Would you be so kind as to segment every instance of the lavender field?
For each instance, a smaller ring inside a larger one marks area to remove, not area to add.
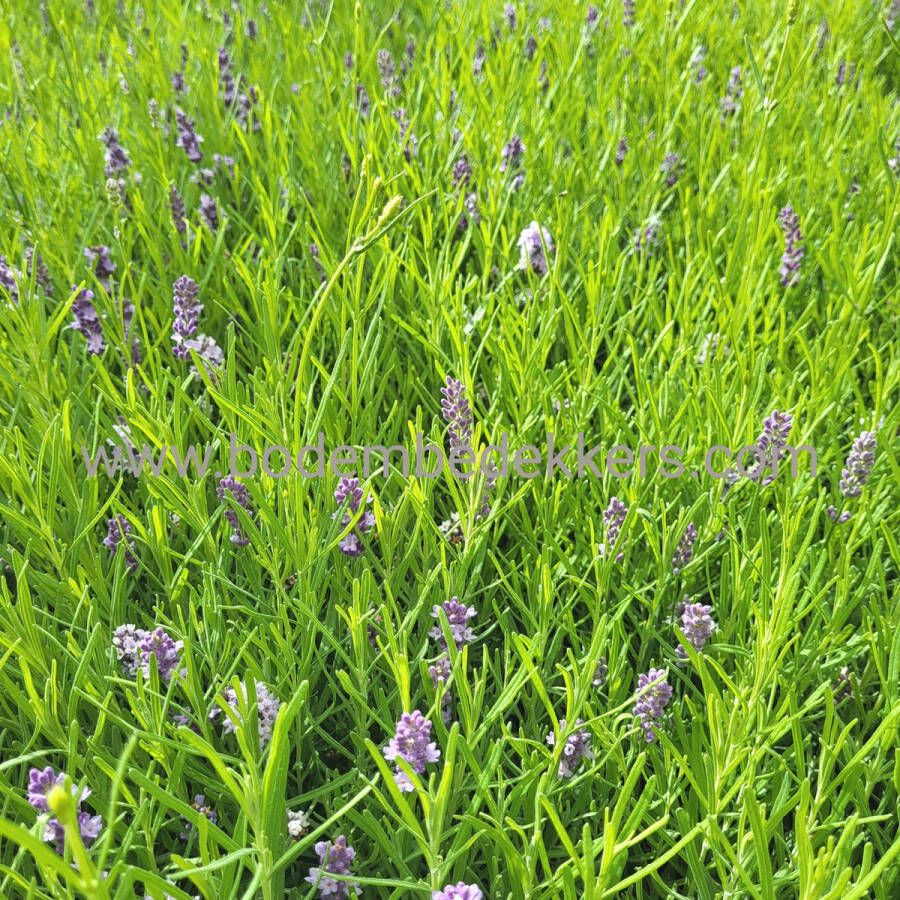
[[[0,898],[599,900],[603,898],[894,900],[900,895],[900,251],[900,2],[646,0],[279,2],[7,0],[0,28]]]

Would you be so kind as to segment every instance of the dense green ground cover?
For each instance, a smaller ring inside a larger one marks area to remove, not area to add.
[[[344,835],[356,852],[350,870],[363,897],[428,898],[449,884],[478,885],[485,898],[893,898],[900,892],[898,386],[899,15],[886,3],[600,3],[516,3],[514,23],[500,2],[248,4],[97,3],[11,1],[0,23],[0,557],[0,897],[314,897],[328,892],[304,880],[320,860],[314,845]],[[344,520],[334,497],[338,478],[250,477],[220,498],[216,474],[87,476],[81,448],[210,444],[225,468],[230,433],[259,450],[276,443],[296,450],[323,432],[328,446],[448,441],[439,392],[448,375],[464,383],[479,448],[507,433],[512,447],[546,441],[683,446],[686,475],[666,479],[650,455],[645,477],[419,479],[376,475],[363,482],[375,524]],[[773,409],[791,413],[789,443],[817,449],[818,471],[724,484],[701,468],[708,446],[754,444]],[[439,753],[402,793],[383,754],[404,711],[426,715]],[[173,283],[184,274],[199,284],[200,331],[215,341],[173,354]],[[673,694],[647,740],[634,713],[638,675],[663,668]],[[92,789],[79,830],[65,790],[28,799],[29,770],[49,767]],[[128,623],[172,636],[178,662],[113,644],[115,629]],[[718,627],[699,652],[681,626],[682,601],[707,605]],[[450,630],[431,610],[454,595],[477,613],[440,663]],[[222,712],[223,692],[262,682],[261,702]],[[613,551],[604,552],[613,496],[628,509]],[[859,497],[840,473],[859,433],[874,434],[857,446]],[[520,270],[519,235],[534,221],[542,225],[530,259]],[[127,522],[131,534],[110,553],[108,520]],[[698,534],[683,567],[671,563],[691,524]],[[444,664],[450,680],[435,683],[428,667]],[[525,152],[503,157],[514,135]],[[362,554],[341,552],[356,533]]]

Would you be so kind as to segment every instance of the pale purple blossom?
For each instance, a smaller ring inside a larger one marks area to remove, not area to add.
[[[448,435],[451,454],[459,455],[465,451],[471,449],[473,421],[472,411],[462,382],[447,375],[445,385],[441,390],[442,397],[441,406],[444,421],[448,423]]]
[[[129,155],[119,142],[118,132],[113,127],[108,127],[100,134],[100,140],[106,148],[105,157],[105,175],[109,178],[118,176],[129,169],[131,162]]]
[[[187,116],[180,108],[176,108],[175,116],[178,133],[176,140],[176,146],[182,148],[190,161],[195,163],[202,160],[202,152],[199,145],[204,139],[196,133],[194,120]]]
[[[605,557],[611,554],[615,547],[620,531],[628,512],[627,506],[616,497],[612,497],[607,508],[603,514],[605,530],[605,543],[600,546],[601,555]],[[615,557],[615,561],[620,562],[625,554],[620,550]]]
[[[94,293],[88,289],[79,290],[73,286],[73,291],[78,290],[77,296],[72,302],[71,311],[74,321],[69,327],[84,336],[87,342],[88,351],[96,356],[102,354],[106,346],[103,336],[101,320],[93,304]]]
[[[625,28],[632,28],[635,23],[635,5],[634,0],[623,0],[623,24]]]
[[[225,503],[227,495],[231,495],[234,500],[251,518],[256,514],[246,486],[232,476],[228,475],[220,479],[217,489],[217,496],[221,503]],[[224,515],[232,529],[231,542],[237,546],[245,546],[249,543],[249,539],[241,528],[239,516],[236,511],[227,504]]]
[[[259,744],[261,750],[272,737],[274,725],[280,708],[281,703],[264,682],[254,681],[254,689],[256,701]],[[222,729],[225,734],[236,733],[237,725],[243,723],[239,702],[248,703],[247,684],[242,682],[240,702],[236,690],[229,685],[222,693],[225,706],[220,706],[213,709],[209,716],[210,720],[214,720],[222,714]],[[223,713],[226,706],[233,716]]]
[[[200,197],[199,205],[200,215],[210,232],[214,233],[218,230],[219,224],[219,219],[217,206],[214,198],[204,192]]]
[[[660,168],[660,170],[665,177],[664,182],[667,187],[673,187],[677,184],[680,174],[684,167],[684,163],[678,154],[670,152],[666,154]]]
[[[440,752],[431,738],[432,723],[422,715],[419,710],[403,714],[397,724],[395,735],[382,750],[387,761],[404,760],[416,775],[424,773],[427,764],[436,762],[440,757]],[[400,790],[404,792],[414,791],[413,783],[398,765],[395,772],[395,780]]]
[[[693,521],[687,527],[684,534],[678,544],[672,559],[672,570],[677,573],[682,569],[692,560],[694,551],[694,546],[698,533]]]
[[[628,141],[626,136],[623,136],[617,143],[615,158],[615,162],[616,166],[621,167],[623,164],[629,149]]]
[[[185,233],[186,229],[186,212],[183,197],[173,183],[170,188],[169,203],[172,218],[177,232],[181,234]]]
[[[581,719],[576,719],[575,724],[576,729],[566,737],[558,768],[558,776],[564,778],[572,778],[581,759],[593,760],[594,755],[591,749],[591,739],[590,732],[585,729],[577,730],[579,726],[583,724]],[[552,731],[546,735],[546,743],[551,747],[555,746],[558,739],[556,734]],[[564,734],[566,727],[566,720],[562,719],[559,723],[559,735]]]
[[[13,268],[8,265],[5,257],[0,254],[0,287],[7,291],[13,303],[17,304],[19,300],[19,295],[15,272]]]
[[[315,844],[315,851],[319,858],[319,866],[310,868],[309,873],[305,881],[316,886],[321,900],[345,900],[352,893],[359,894],[360,890],[352,881],[341,881],[329,876],[349,874],[351,866],[356,854],[354,849],[348,845],[344,835],[340,835],[333,842],[321,841]]]
[[[463,646],[474,639],[474,633],[467,623],[478,614],[475,608],[460,602],[458,597],[454,596],[440,605],[433,606],[431,616],[438,620],[438,624],[430,630],[430,636],[439,643],[444,650],[448,649],[441,622],[441,613],[443,612],[447,619],[451,635],[457,650],[461,650]]]
[[[345,528],[356,518],[361,509],[364,493],[357,477],[345,476],[339,479],[338,485],[334,493],[335,502],[342,508],[346,502],[346,507],[343,512],[338,511],[335,515],[341,514],[341,524]],[[363,553],[365,546],[362,537],[375,526],[375,516],[370,510],[364,510],[351,531],[339,542],[338,546],[342,553],[351,557],[358,557]],[[373,502],[370,495],[367,502]]]
[[[770,470],[770,474],[763,480],[763,484],[770,484],[777,473],[778,462],[785,455],[788,439],[793,423],[793,416],[789,413],[774,410],[771,414],[764,419],[762,431],[756,442],[757,454],[760,463],[750,475],[755,480],[760,480],[764,471]]]
[[[483,900],[484,895],[480,888],[475,885],[469,884],[460,881],[453,885],[446,885],[441,891],[432,891],[431,900]]]
[[[48,766],[43,769],[31,768],[29,772],[29,781],[27,790],[28,802],[38,813],[50,812],[47,796],[53,787],[64,787],[66,779],[65,772],[56,773],[54,769]],[[99,835],[102,828],[102,816],[92,816],[81,809],[81,803],[90,796],[91,792],[87,787],[80,789],[73,784],[72,795],[76,804],[76,819],[83,844],[89,847]],[[55,816],[47,819],[43,837],[44,841],[54,844],[57,853],[62,854],[64,850],[65,830],[61,822]]]
[[[102,245],[86,247],[83,252],[88,264],[93,267],[95,277],[106,291],[111,291],[111,279],[116,270],[116,266],[110,258],[110,247]]]
[[[671,699],[673,691],[671,686],[667,682],[667,670],[651,668],[648,672],[639,675],[635,703],[633,712],[644,732],[646,743],[653,743],[656,739],[656,731],[659,727],[666,707]]]
[[[861,495],[862,489],[869,479],[875,461],[876,439],[874,432],[864,431],[855,439],[842,471],[839,486],[841,494],[846,498],[855,498]]]
[[[717,626],[712,617],[712,607],[701,603],[684,603],[681,619],[681,629],[688,643],[699,653],[715,631]],[[687,658],[687,653],[680,643],[676,649],[676,654],[683,659]]]
[[[799,280],[799,271],[805,251],[802,245],[803,237],[800,227],[799,218],[791,206],[785,206],[780,210],[778,219],[785,237],[785,249],[781,259],[780,269],[781,285],[786,288],[796,285]]]
[[[536,221],[532,221],[529,226],[521,232],[518,241],[518,245],[520,252],[520,260],[516,268],[525,271],[531,271],[538,275],[545,275],[549,270],[549,264],[548,257],[552,257],[555,251],[555,247],[550,232]]]
[[[189,357],[189,351],[185,345],[187,340],[196,334],[198,327],[200,314],[204,305],[198,302],[199,286],[190,276],[182,275],[173,283],[173,297],[174,319],[172,330],[173,356],[183,359]]]
[[[134,572],[138,567],[138,562],[134,555],[130,537],[132,530],[131,524],[121,514],[107,520],[108,533],[102,542],[114,557],[121,542],[124,546],[124,561],[128,570]]]

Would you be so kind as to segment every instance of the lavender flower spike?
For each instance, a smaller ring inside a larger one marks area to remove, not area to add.
[[[360,510],[364,493],[356,477],[342,477],[334,493],[334,498],[340,507],[346,502],[347,506],[341,517],[341,524],[345,527],[351,523]],[[354,528],[340,542],[338,546],[342,553],[348,556],[357,557],[364,553],[364,542],[360,538],[374,527],[375,523],[374,514],[367,510],[361,514]],[[367,502],[372,502],[371,495]]]
[[[178,132],[176,140],[176,146],[181,147],[190,161],[196,163],[201,161],[203,155],[199,145],[204,139],[196,133],[193,119],[189,118],[181,109],[175,109],[176,125]]]
[[[27,792],[29,804],[39,813],[49,813],[47,796],[54,787],[65,787],[66,776],[63,772],[57,773],[49,766],[43,769],[32,768],[29,773],[29,782]],[[85,846],[90,846],[100,833],[102,826],[102,816],[92,816],[81,809],[81,804],[91,793],[89,788],[80,789],[73,785],[72,794],[76,804],[76,818],[81,838]],[[46,842],[53,843],[57,852],[61,855],[64,850],[65,830],[61,822],[55,817],[51,817],[46,824],[43,838]]]
[[[274,726],[281,704],[278,699],[263,682],[254,681],[254,688],[256,697],[259,744],[261,750],[268,742],[272,736]],[[238,723],[242,723],[238,695],[233,687],[228,687],[222,693],[225,703]],[[223,732],[227,734],[236,732],[236,722],[227,715],[223,715],[222,728]],[[223,711],[224,707],[219,706],[211,711],[209,719],[214,721]],[[242,700],[247,702],[247,684],[242,682],[241,687]]]
[[[605,544],[600,545],[600,554],[605,557],[613,551],[620,531],[628,512],[627,506],[616,497],[611,497],[609,505],[603,515],[606,532],[606,539]],[[615,562],[620,562],[625,554],[620,550],[615,557]]]
[[[667,670],[651,668],[648,672],[639,675],[635,704],[633,712],[644,732],[645,739],[649,744],[656,740],[655,730],[659,727],[664,711],[670,700],[673,692],[671,687],[667,682]]]
[[[172,328],[173,356],[183,359],[189,357],[189,351],[185,344],[188,339],[194,336],[197,331],[199,320],[199,316],[204,306],[197,301],[199,287],[195,281],[186,275],[182,275],[173,283],[173,303],[175,318]]]
[[[252,517],[255,513],[247,487],[231,476],[226,476],[220,480],[217,490],[218,499],[223,503],[226,498],[226,494],[230,493],[236,502]],[[231,542],[237,546],[245,546],[249,543],[249,539],[241,529],[239,518],[235,510],[228,507],[225,511],[225,517],[232,528]]]
[[[473,640],[474,636],[472,629],[467,625],[468,621],[477,615],[476,609],[459,601],[458,597],[454,596],[441,605],[433,607],[431,615],[440,622],[441,611],[446,615],[450,628],[451,635],[457,650],[461,650],[463,646]],[[430,632],[430,636],[438,642],[443,649],[448,649],[443,629],[439,623]]]
[[[155,657],[157,669],[160,679],[165,682],[169,682],[173,675],[177,674],[183,677],[186,673],[186,669],[179,669],[180,657],[184,645],[182,640],[175,641],[162,627],[158,627],[151,631],[144,632],[137,645],[138,660],[146,678],[150,676],[151,656]]]
[[[846,498],[852,498],[859,497],[870,476],[875,460],[876,439],[874,433],[864,431],[855,439],[842,471],[839,486],[842,495]]]
[[[13,304],[18,304],[19,298],[19,294],[14,269],[8,265],[5,257],[0,254],[0,287],[7,291]]]
[[[417,709],[410,713],[404,713],[397,724],[395,735],[382,750],[386,760],[393,761],[399,759],[405,761],[416,774],[422,774],[427,764],[436,762],[440,757],[440,752],[437,748],[436,743],[430,740],[432,727],[431,721],[425,718]],[[398,765],[395,772],[395,780],[401,792],[410,792],[414,790],[412,782]]]
[[[781,285],[786,288],[796,285],[799,280],[800,265],[805,253],[802,243],[803,239],[799,223],[799,219],[791,206],[785,206],[779,213],[779,223],[785,235],[785,247],[780,266]]]
[[[108,520],[108,535],[102,542],[110,551],[113,556],[116,554],[119,544],[124,541],[124,560],[129,571],[133,572],[137,570],[139,564],[133,553],[133,548],[129,538],[132,532],[132,528],[129,522],[120,514]]]
[[[572,778],[580,760],[585,759],[590,760],[595,757],[591,749],[589,730],[577,730],[568,736],[565,742],[558,769],[558,776],[564,778]],[[551,731],[546,737],[546,742],[551,747],[555,746],[557,739],[555,733]],[[565,731],[566,722],[563,718],[559,724],[560,735]],[[576,728],[582,724],[582,719],[577,719],[575,723]]]
[[[763,484],[769,484],[777,474],[778,462],[785,454],[788,439],[793,423],[793,418],[791,414],[775,410],[763,421],[763,430],[757,440],[757,455],[760,463],[750,476],[755,480],[761,479],[763,471],[770,469],[772,473],[763,480]]]
[[[473,419],[469,402],[465,395],[465,389],[462,382],[455,379],[448,375],[446,379],[445,387],[441,388],[442,399],[441,404],[443,418],[448,424],[448,431],[451,454],[459,454],[471,448]]]
[[[432,891],[431,900],[483,900],[484,895],[479,887],[459,881],[456,885],[448,885],[439,891]]]
[[[696,603],[685,603],[682,615],[681,629],[685,637],[698,654],[715,631],[717,626],[712,617],[712,606]],[[687,653],[680,643],[676,650],[676,654],[683,659],[687,658]]]
[[[677,573],[687,565],[693,557],[693,549],[698,533],[693,521],[688,525],[684,534],[678,544],[672,559],[672,565],[673,571]]]
[[[110,257],[110,247],[99,245],[85,248],[83,252],[88,264],[94,266],[94,273],[98,281],[105,290],[109,292],[111,288],[111,279],[116,270],[116,266],[112,261]]]
[[[549,269],[548,255],[553,256],[555,248],[550,232],[536,221],[532,221],[530,225],[521,232],[518,241],[520,252],[520,260],[516,268],[520,270],[531,271],[538,275],[546,275]]]
[[[88,351],[96,356],[102,354],[106,347],[102,330],[101,320],[92,302],[94,295],[88,288],[79,291],[71,306],[71,312],[75,321],[69,327],[82,334],[87,340]],[[73,291],[78,289],[73,286]]]
[[[311,867],[306,882],[314,885],[318,888],[320,900],[344,900],[350,896],[351,891],[358,896],[360,889],[350,881],[338,881],[329,875],[349,875],[351,865],[355,857],[355,850],[347,844],[345,836],[341,835],[332,842],[318,841],[314,849],[319,858],[319,867]]]

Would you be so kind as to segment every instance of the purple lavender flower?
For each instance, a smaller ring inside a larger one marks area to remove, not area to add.
[[[319,858],[319,867],[311,867],[306,882],[317,886],[321,900],[342,900],[349,897],[351,892],[359,894],[359,888],[351,881],[338,881],[329,875],[348,875],[355,855],[355,850],[347,844],[345,836],[341,835],[332,842],[321,841],[316,843],[315,850]]]
[[[627,137],[623,136],[619,141],[616,148],[615,161],[616,166],[621,167],[623,164],[629,149]]]
[[[713,610],[711,606],[698,603],[687,603],[683,606],[681,629],[688,643],[699,653],[707,641],[715,631],[717,626],[711,615]],[[676,654],[683,659],[687,659],[687,653],[680,643],[676,650]]]
[[[456,188],[461,185],[466,185],[470,182],[472,171],[471,165],[466,155],[461,154],[454,165],[452,174],[453,182],[453,187]]]
[[[875,460],[876,438],[873,432],[864,431],[855,439],[842,471],[839,486],[842,495],[846,498],[855,498],[861,495],[862,489],[869,479]]]
[[[615,548],[617,539],[628,512],[627,506],[616,497],[612,497],[608,506],[603,515],[604,523],[606,531],[604,544],[600,546],[601,555],[605,556],[612,553]],[[624,554],[621,550],[615,557],[615,561],[620,562],[623,558]]]
[[[226,495],[230,494],[236,503],[245,510],[251,518],[256,514],[251,501],[249,493],[245,485],[237,481],[234,477],[229,475],[220,479],[217,489],[217,495],[220,502],[225,502]],[[242,530],[237,512],[229,506],[225,508],[225,517],[232,529],[231,542],[237,546],[245,546],[249,544],[249,539]]]
[[[697,538],[698,532],[693,522],[688,524],[684,534],[678,544],[672,559],[672,565],[673,571],[677,573],[687,565],[693,557],[694,548],[694,544]]]
[[[251,18],[247,20],[245,27],[245,33],[249,40],[255,40],[258,35],[258,28],[254,19]]]
[[[178,132],[175,145],[182,148],[190,161],[196,163],[201,161],[203,156],[200,147],[203,138],[197,134],[193,119],[189,118],[180,108],[176,108],[176,125]]]
[[[450,679],[452,672],[451,663],[448,656],[442,655],[434,664],[430,665],[428,670],[433,685],[446,684]]]
[[[387,97],[397,97],[401,91],[397,81],[396,68],[392,55],[387,49],[380,49],[377,54],[377,63],[381,79],[381,83]]]
[[[538,275],[546,275],[549,269],[548,255],[553,256],[555,249],[550,232],[536,221],[532,221],[530,225],[521,232],[518,241],[520,252],[520,260],[517,266],[519,270],[532,271]]]
[[[786,288],[795,285],[799,280],[799,270],[805,252],[802,245],[803,237],[800,228],[799,219],[791,206],[786,206],[779,212],[779,223],[785,235],[785,248],[780,264],[781,285]]]
[[[526,41],[524,52],[526,59],[530,61],[533,60],[537,47],[537,41],[533,35],[529,35]]]
[[[128,677],[134,677],[139,666],[139,643],[146,634],[146,630],[137,628],[132,624],[125,624],[117,627],[113,633],[112,644],[118,659]]]
[[[254,681],[254,689],[256,697],[259,744],[261,750],[268,742],[272,736],[274,726],[281,704],[278,699],[263,682]],[[234,688],[229,686],[222,692],[226,707],[219,706],[213,709],[209,717],[213,721],[222,713],[222,729],[225,734],[236,734],[237,724],[243,723],[238,696]],[[246,683],[241,683],[241,700],[246,704],[248,700]],[[225,707],[229,709],[236,721],[224,713]]]
[[[505,172],[508,170],[513,172],[520,168],[525,151],[525,145],[517,135],[514,135],[503,148],[501,155],[500,172]]]
[[[173,71],[171,75],[171,84],[173,91],[177,94],[185,94],[185,87],[184,72],[180,71]]]
[[[659,170],[665,175],[665,186],[671,188],[677,184],[680,174],[684,166],[683,162],[678,154],[670,152],[666,154]]]
[[[364,493],[357,477],[340,477],[338,484],[333,497],[340,508],[346,502],[347,506],[342,515],[341,520],[342,526],[346,528],[355,518],[361,507]],[[365,510],[352,530],[340,542],[338,547],[346,556],[357,557],[363,553],[365,546],[361,536],[373,528],[375,524],[375,519],[372,512]],[[367,502],[373,502],[370,495]]]
[[[589,5],[586,17],[586,23],[589,30],[592,31],[596,29],[599,21],[599,8],[595,5]]]
[[[105,176],[110,177],[115,177],[128,170],[131,165],[131,161],[127,152],[119,143],[118,134],[114,128],[108,127],[100,134],[100,141],[106,146],[105,161]]]
[[[197,301],[199,287],[195,281],[186,275],[182,275],[173,283],[173,294],[174,322],[172,328],[173,356],[182,359],[189,357],[189,352],[185,344],[188,339],[194,336],[197,331],[200,313],[203,309],[203,305]]]
[[[48,297],[53,295],[53,287],[48,269],[41,255],[36,252],[33,245],[25,248],[25,259],[26,271],[30,277],[33,273],[36,282]],[[0,286],[6,286],[12,295],[8,282],[4,282],[3,269],[6,261],[0,255]],[[13,274],[13,270],[7,270]]]
[[[440,623],[441,611],[446,615],[449,625],[452,638],[458,651],[466,644],[474,639],[473,630],[467,625],[468,621],[477,615],[476,609],[461,603],[455,595],[448,600],[443,602],[440,606],[434,605],[431,614]],[[439,624],[430,630],[430,636],[439,643],[445,651],[447,647],[442,626]]]
[[[608,674],[608,665],[606,657],[602,657],[598,660],[592,680],[593,687],[601,687],[606,681]]]
[[[672,696],[672,688],[667,682],[667,670],[651,668],[648,672],[639,675],[635,703],[633,712],[644,732],[646,743],[653,743],[656,739],[655,730],[659,728],[664,711]]]
[[[234,102],[236,94],[236,90],[235,83],[232,72],[232,64],[230,55],[224,47],[219,47],[217,51],[219,78],[219,85],[222,92],[224,103],[227,108],[231,108]]]
[[[472,68],[473,76],[477,77],[481,75],[486,61],[486,51],[483,43],[479,42],[474,55]]]
[[[761,461],[750,475],[753,480],[759,480],[767,469],[772,473],[763,480],[764,485],[771,483],[777,473],[778,461],[785,455],[787,442],[793,423],[793,418],[791,414],[775,410],[763,421],[763,430],[757,440],[757,458]]]
[[[192,808],[213,824],[217,824],[218,819],[217,814],[214,808],[206,802],[205,795],[201,794],[195,795],[191,804]],[[181,819],[183,827],[179,837],[183,841],[187,841],[190,837],[193,831],[193,823],[182,815]]]
[[[197,354],[207,375],[211,380],[215,381],[218,375],[218,371],[224,364],[224,353],[213,337],[200,333],[196,338],[192,338],[186,341],[184,345],[188,350]],[[200,375],[197,367],[192,365],[190,371],[195,375]]]
[[[442,399],[441,404],[443,418],[448,424],[448,434],[451,454],[458,455],[471,448],[473,419],[471,408],[465,394],[463,383],[447,375],[445,387],[441,388]]]
[[[690,62],[690,66],[694,73],[694,80],[696,84],[702,83],[707,76],[708,72],[704,64],[707,52],[706,48],[701,44],[693,52]]]
[[[327,279],[325,271],[320,260],[320,251],[318,245],[315,243],[311,243],[309,248],[310,256],[312,257],[314,266],[319,277],[320,282],[325,282]]]
[[[357,83],[356,88],[356,101],[357,109],[361,117],[365,118],[368,116],[370,108],[370,98],[363,84],[361,83]]]
[[[200,197],[199,205],[201,217],[209,230],[214,233],[218,230],[219,222],[218,212],[215,200],[210,195],[203,193]]]
[[[469,192],[464,198],[463,205],[465,210],[460,219],[456,233],[460,236],[468,229],[470,225],[477,226],[481,219],[477,193],[473,192]]]
[[[441,891],[432,891],[431,900],[483,900],[484,895],[479,887],[459,881],[454,885],[446,885]]]
[[[86,259],[89,265],[93,266],[95,276],[103,288],[108,292],[111,288],[111,279],[116,270],[116,266],[112,261],[110,255],[110,247],[99,245],[85,248],[83,252]]]
[[[184,201],[182,196],[174,184],[170,187],[169,204],[172,217],[177,233],[184,234],[186,230],[186,213]]]
[[[149,631],[130,624],[117,626],[113,634],[112,645],[127,677],[134,677],[140,669],[146,678],[150,676],[151,657],[155,657],[158,674],[163,681],[169,682],[174,674],[184,676],[186,670],[178,668],[180,664],[180,656],[184,646],[181,640],[175,641],[161,626]]]
[[[130,523],[120,514],[108,520],[108,535],[102,542],[114,557],[120,543],[124,542],[124,556],[125,564],[129,571],[137,571],[138,563],[134,555],[130,537],[132,530]]]
[[[651,214],[643,227],[638,229],[635,234],[633,247],[635,253],[641,255],[644,251],[656,249],[661,240],[661,218],[656,214]]]
[[[430,741],[432,726],[431,721],[425,718],[418,709],[410,713],[404,713],[397,724],[395,735],[382,750],[387,761],[404,760],[416,774],[424,773],[426,765],[437,761],[441,756],[435,742]],[[412,792],[415,786],[398,765],[395,772],[395,781],[402,792]]]
[[[729,116],[735,114],[739,106],[739,101],[743,94],[742,83],[742,74],[740,66],[735,66],[731,71],[729,79],[726,88],[726,93],[720,102],[721,116],[723,121]]]
[[[590,732],[586,730],[576,730],[567,737],[563,748],[563,752],[559,762],[558,775],[563,778],[571,778],[574,774],[580,760],[585,759],[590,760],[595,757],[591,749],[591,741]],[[556,746],[557,736],[552,730],[546,737],[547,744],[551,747]],[[566,728],[566,720],[562,719],[559,723],[559,734],[563,734]],[[576,719],[575,726],[576,728],[582,724],[582,719]]]
[[[187,670],[179,669],[181,653],[184,645],[182,640],[175,641],[161,626],[149,631],[143,631],[137,642],[137,660],[145,676],[149,678],[151,666],[151,657],[155,658],[158,674],[162,681],[169,682],[174,674],[185,675]]]
[[[69,327],[83,335],[87,342],[88,351],[92,354],[99,355],[104,351],[106,346],[103,336],[101,320],[92,302],[94,296],[93,292],[87,289],[80,290],[73,286],[73,291],[79,291],[71,306],[71,311],[74,321]]]
[[[833,505],[829,505],[826,510],[826,513],[831,521],[835,522],[838,524],[843,524],[851,518],[851,513],[849,510],[845,510],[839,514],[838,509]]]
[[[0,287],[6,290],[14,304],[19,303],[19,296],[17,283],[14,270],[8,265],[4,256],[0,255]]]
[[[632,28],[635,23],[635,5],[634,0],[623,0],[623,24],[625,28]]]
[[[30,769],[27,793],[29,804],[39,813],[49,813],[47,797],[51,789],[57,786],[64,787],[66,776],[63,772],[57,773],[49,766],[42,770],[35,768]],[[76,816],[81,838],[85,846],[90,846],[102,830],[102,816],[92,816],[80,808],[82,803],[91,793],[89,788],[80,789],[73,784],[71,796],[75,799],[77,812]],[[51,817],[46,824],[43,839],[47,842],[54,844],[57,853],[62,854],[64,850],[65,831],[61,822],[55,817]]]

